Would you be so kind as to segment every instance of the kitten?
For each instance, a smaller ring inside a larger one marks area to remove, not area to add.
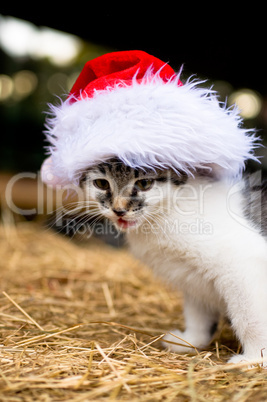
[[[210,343],[220,316],[224,316],[228,318],[242,346],[242,354],[232,356],[229,362],[252,361],[267,355],[267,296],[267,249],[264,234],[258,218],[252,223],[251,218],[258,209],[256,198],[251,197],[255,189],[249,187],[242,181],[234,184],[213,178],[202,171],[191,177],[169,169],[163,170],[153,169],[149,170],[135,169],[125,165],[117,159],[111,159],[88,170],[83,176],[81,184],[97,212],[111,220],[119,230],[125,232],[132,253],[154,270],[155,274],[174,287],[183,291],[184,297],[185,332],[177,330],[165,336],[166,344],[172,351],[180,353],[194,353],[193,347],[203,349]],[[252,202],[245,201],[250,196]]]

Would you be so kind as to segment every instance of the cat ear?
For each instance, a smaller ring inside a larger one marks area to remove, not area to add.
[[[61,179],[54,174],[53,170],[52,161],[52,157],[48,157],[43,163],[41,169],[41,178],[43,182],[47,185],[52,187],[61,186],[62,184]]]

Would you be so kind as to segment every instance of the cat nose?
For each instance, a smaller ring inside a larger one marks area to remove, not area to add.
[[[125,215],[127,211],[128,210],[122,209],[113,209],[113,211],[116,215],[120,217]]]

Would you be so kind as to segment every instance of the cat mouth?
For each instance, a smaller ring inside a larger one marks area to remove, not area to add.
[[[137,221],[135,220],[126,220],[122,218],[119,218],[116,222],[120,229],[124,229],[124,230],[134,227],[137,223]]]

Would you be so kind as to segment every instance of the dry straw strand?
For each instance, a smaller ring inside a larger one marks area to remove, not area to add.
[[[36,327],[42,331],[43,331],[43,329],[29,314],[13,300],[4,290],[3,292],[1,292],[5,295],[4,296],[8,298],[11,302],[12,303],[29,319],[31,323],[33,323]]]

